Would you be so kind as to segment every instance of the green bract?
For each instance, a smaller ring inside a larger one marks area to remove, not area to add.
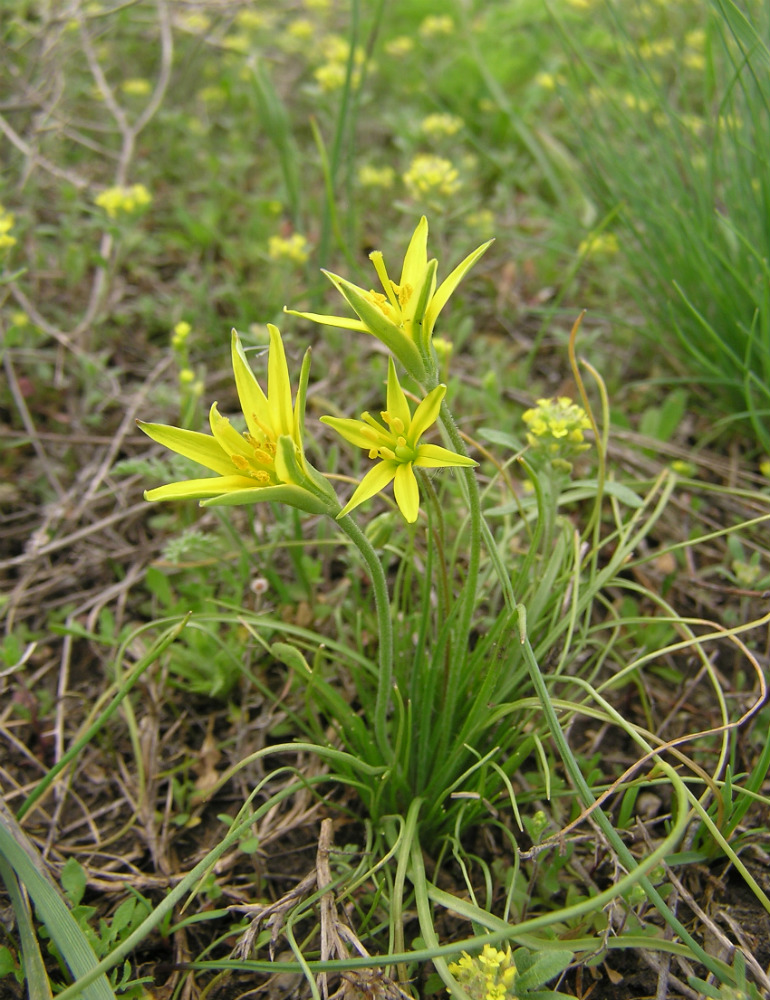
[[[413,415],[398,379],[392,358],[390,357],[387,390],[387,410],[380,413],[383,424],[368,413],[362,414],[362,420],[324,416],[320,420],[330,426],[351,443],[368,450],[370,459],[379,458],[380,462],[367,473],[338,517],[343,516],[393,482],[396,502],[407,521],[416,522],[419,509],[419,490],[413,467],[435,468],[451,466],[471,467],[477,465],[475,461],[436,445],[418,443],[421,436],[437,419],[446,389],[444,385],[437,386],[419,403]]]
[[[311,513],[336,513],[338,506],[334,493],[324,478],[305,459],[302,442],[302,434],[309,365],[309,351],[303,361],[296,401],[293,407],[289,373],[280,332],[275,326],[268,325],[270,340],[267,396],[262,390],[249,366],[236,331],[232,332],[232,361],[237,391],[247,430],[240,434],[213,404],[209,416],[211,435],[166,425],[138,421],[139,427],[155,441],[211,470],[216,476],[175,482],[144,492],[147,500],[201,499],[202,505],[236,505],[268,500],[283,502]]]
[[[436,283],[437,260],[427,258],[428,221],[423,215],[415,229],[404,259],[399,284],[390,279],[381,252],[375,251],[370,256],[385,293],[368,291],[331,272],[324,272],[357,315],[358,319],[285,310],[290,313],[326,325],[370,333],[382,341],[410,374],[423,384],[430,375],[436,376],[436,365],[432,349],[432,334],[438,315],[466,273],[484,253],[492,241],[483,244],[462,261],[437,288]]]

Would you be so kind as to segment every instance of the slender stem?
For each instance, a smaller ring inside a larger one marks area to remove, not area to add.
[[[471,534],[467,574],[464,587],[463,606],[458,634],[458,643],[465,643],[463,654],[467,651],[467,640],[476,606],[482,529],[482,520],[480,494],[476,474],[474,468],[462,468],[467,486]],[[446,403],[442,402],[440,414],[441,422],[455,451],[468,458],[468,450],[451,413]]]
[[[392,763],[394,755],[388,734],[387,723],[387,715],[390,704],[394,669],[394,644],[389,593],[383,566],[375,550],[364,533],[350,515],[346,515],[336,522],[358,549],[364,560],[368,569],[374,594],[379,637],[379,647],[378,651],[379,671],[374,724],[375,739],[386,760]]]

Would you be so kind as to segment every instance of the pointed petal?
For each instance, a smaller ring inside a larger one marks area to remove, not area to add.
[[[284,434],[291,436],[294,422],[292,408],[291,385],[286,358],[280,331],[273,324],[268,324],[270,339],[270,347],[268,365],[268,404],[270,411],[270,425],[277,436]]]
[[[293,437],[299,449],[301,462],[304,466],[304,459],[303,442],[307,389],[309,380],[311,348],[308,347],[303,358],[294,409],[293,426]]]
[[[388,358],[389,363],[387,387],[387,412],[392,417],[397,417],[403,423],[405,436],[410,433],[410,428],[412,417],[407,399],[399,382],[392,356]]]
[[[388,461],[382,461],[373,467],[363,478],[348,502],[337,517],[344,516],[360,504],[383,490],[395,477],[400,463]]]
[[[419,403],[411,422],[409,437],[412,444],[416,444],[423,433],[436,422],[440,411],[441,403],[446,392],[446,386],[442,384],[437,386]]]
[[[212,497],[226,492],[253,488],[254,481],[250,478],[236,475],[229,475],[181,481],[169,484],[153,489],[145,491],[144,496],[146,500],[151,501],[198,499]]]
[[[413,471],[411,463],[403,463],[398,466],[395,476],[394,485],[394,495],[397,503],[405,519],[410,523],[414,523],[417,519],[419,511],[419,491],[417,481]]]
[[[424,274],[427,266],[427,250],[428,224],[426,216],[422,216],[411,238],[404,260],[400,282],[401,286],[410,284],[416,295],[418,289],[422,286]]]
[[[437,318],[449,298],[467,272],[486,251],[494,240],[490,240],[476,249],[457,266],[447,277],[438,288],[428,308],[425,319],[426,335],[430,338]]]
[[[236,470],[231,460],[214,438],[206,434],[166,425],[136,421],[140,429],[155,441],[175,452],[221,475],[233,474]]]
[[[249,365],[237,333],[233,328],[231,340],[232,363],[240,405],[245,418],[249,432],[258,440],[262,439],[263,433],[259,425],[270,426],[270,413],[267,398],[258,383]]]
[[[359,447],[369,450],[380,445],[387,446],[391,444],[390,438],[383,431],[381,443],[378,439],[375,429],[363,421],[350,418],[341,418],[329,416],[321,416],[321,422],[331,427],[347,441]]]
[[[416,467],[435,468],[452,466],[465,467],[473,467],[479,464],[473,460],[437,445],[423,444],[418,446],[417,452],[418,457],[414,463]]]
[[[425,272],[422,288],[416,289],[408,304],[410,316],[412,338],[419,346],[423,354],[429,354],[430,344],[430,337],[425,320],[427,310],[432,299],[436,284],[437,261],[433,259],[428,264]]]
[[[289,315],[294,315],[322,325],[331,326],[337,328],[348,329],[363,332],[369,332],[368,328],[361,320],[335,316],[331,316],[314,313],[303,312],[289,309],[284,306],[284,312]]]
[[[254,458],[253,450],[245,439],[232,426],[229,419],[220,415],[215,401],[210,408],[209,421],[212,433],[217,443],[227,456],[239,455],[250,459]]]

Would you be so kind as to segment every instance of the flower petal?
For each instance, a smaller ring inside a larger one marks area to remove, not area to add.
[[[370,332],[367,326],[359,319],[353,319],[344,317],[332,316],[293,310],[284,307],[284,312],[289,315],[294,315],[320,324],[338,328],[354,330],[360,332]]]
[[[278,437],[283,434],[291,436],[294,422],[293,418],[291,385],[285,353],[280,331],[272,324],[268,324],[270,339],[270,347],[268,363],[268,388],[267,395],[271,418],[270,425]]]
[[[383,490],[396,476],[399,463],[392,461],[381,461],[370,470],[361,481],[348,502],[337,517],[341,517],[348,513],[360,504]]]
[[[393,286],[393,283],[388,274],[384,261],[383,254],[379,251],[373,251],[369,256],[374,266],[383,288],[387,297],[394,309],[400,312],[400,305]]]
[[[240,405],[245,418],[249,432],[256,440],[262,440],[263,432],[260,426],[270,426],[270,412],[267,398],[259,385],[247,360],[237,332],[233,328],[231,340],[232,363]]]
[[[414,523],[417,519],[419,511],[419,491],[417,482],[411,463],[400,463],[396,471],[394,485],[394,493],[395,499],[404,517],[410,523]]]
[[[330,416],[322,416],[319,421],[331,427],[347,441],[359,447],[369,450],[380,445],[387,446],[391,443],[388,435],[383,431],[381,443],[377,439],[376,430],[368,424],[363,421],[350,418],[341,418]]]
[[[436,422],[440,411],[441,403],[446,392],[446,385],[440,384],[433,389],[418,405],[412,419],[409,438],[412,444],[416,445],[421,435]]]
[[[197,498],[208,498],[232,491],[239,491],[253,487],[254,480],[247,477],[235,475],[227,475],[176,482],[145,491],[144,498],[149,501],[177,500]]]
[[[422,216],[412,236],[404,258],[400,282],[401,286],[410,285],[415,293],[422,287],[427,266],[427,252],[428,224],[426,216]]]
[[[236,470],[231,460],[214,438],[207,434],[162,424],[148,423],[138,420],[137,423],[141,430],[156,442],[185,457],[221,475],[232,475]]]
[[[491,240],[479,247],[464,259],[444,280],[435,293],[426,312],[425,321],[426,336],[430,338],[437,318],[444,306],[467,272],[486,251],[494,240]]]
[[[422,444],[417,447],[417,458],[413,464],[418,467],[435,468],[451,466],[468,467],[473,467],[478,465],[474,460],[451,451],[438,445]]]
[[[389,356],[388,378],[387,383],[387,413],[391,418],[396,417],[402,422],[405,435],[409,434],[412,417],[410,408],[407,399],[399,382],[393,359]],[[395,434],[395,429],[391,428]]]
[[[254,459],[254,452],[242,435],[231,425],[230,420],[222,416],[219,412],[215,401],[210,408],[209,421],[212,433],[217,443],[228,456],[239,455],[252,460]]]

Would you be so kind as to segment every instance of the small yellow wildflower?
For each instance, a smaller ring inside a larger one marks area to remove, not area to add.
[[[195,34],[203,34],[211,27],[211,19],[204,13],[197,11],[193,11],[181,17],[180,23],[183,28],[188,31]]]
[[[236,386],[246,430],[241,434],[219,413],[216,403],[212,404],[209,416],[211,435],[176,427],[138,421],[139,428],[155,441],[213,472],[214,476],[171,483],[145,492],[145,499],[152,501],[198,499],[205,505],[216,504],[239,505],[267,500],[286,503],[313,514],[337,514],[339,505],[329,483],[306,461],[302,441],[307,383],[309,375],[309,353],[305,355],[294,404],[283,343],[278,329],[269,324],[270,347],[268,358],[267,393],[263,391],[250,367],[236,331],[232,332],[231,353]]]
[[[540,72],[535,77],[535,83],[543,89],[545,90],[552,91],[556,89],[557,83],[556,77],[551,72]]]
[[[113,219],[122,214],[131,214],[150,204],[152,200],[151,194],[143,184],[135,184],[127,187],[117,186],[109,188],[100,193],[94,200],[96,205],[104,209],[107,215]]]
[[[309,259],[309,246],[307,238],[297,232],[286,238],[279,236],[273,236],[269,237],[268,254],[274,260],[289,260],[298,264],[303,264]]]
[[[188,368],[184,368],[179,373],[179,381],[182,386],[189,385],[195,380],[195,375],[194,371]]]
[[[584,440],[584,430],[590,429],[591,423],[584,409],[566,397],[540,399],[536,401],[536,406],[524,412],[522,418],[528,429],[526,437],[534,458],[541,455],[548,460],[553,469],[570,472],[573,465],[570,461],[591,446]]]
[[[432,138],[450,137],[456,135],[464,126],[464,122],[462,118],[448,113],[435,113],[425,117],[420,124],[420,130],[426,135]]]
[[[239,11],[235,18],[235,22],[240,27],[247,30],[259,30],[270,26],[270,19],[267,14],[248,9],[244,9]]]
[[[286,29],[288,36],[294,39],[306,41],[312,39],[316,32],[316,28],[314,24],[311,20],[303,18],[298,18],[291,22]]]
[[[592,4],[592,0],[566,0],[566,3],[574,9],[585,10],[590,8]]]
[[[589,257],[602,256],[609,256],[615,254],[619,251],[619,245],[615,233],[605,232],[594,234],[583,240],[578,247],[578,255]]]
[[[469,213],[465,220],[466,224],[468,228],[484,238],[488,239],[492,237],[496,230],[497,226],[494,214],[490,209],[479,209],[481,210]]]
[[[638,110],[644,113],[648,112],[651,107],[651,103],[648,99],[639,97],[635,94],[631,93],[625,93],[622,98],[624,104],[631,110]]]
[[[683,460],[673,460],[671,463],[671,469],[679,475],[684,477],[691,478],[695,475],[697,470],[695,465],[693,463]]]
[[[399,36],[386,42],[384,46],[386,54],[394,58],[401,58],[409,54],[414,48],[414,40],[409,36]]]
[[[685,45],[692,49],[701,50],[705,47],[706,35],[704,28],[695,28],[686,33],[685,38]]]
[[[683,64],[689,69],[697,71],[703,70],[706,65],[706,60],[704,55],[701,52],[685,51],[682,57]]]
[[[514,989],[517,971],[509,946],[504,953],[491,945],[485,945],[481,954],[473,958],[464,951],[458,962],[449,965],[450,972],[473,1000],[516,1000]]]
[[[431,15],[424,18],[418,28],[418,32],[421,37],[426,40],[432,39],[438,36],[446,36],[451,35],[454,31],[455,27],[453,19],[447,15]]]
[[[123,81],[121,85],[121,90],[126,94],[130,96],[145,96],[151,93],[152,87],[150,81],[144,78],[130,78]]]
[[[385,190],[392,187],[395,179],[395,172],[393,168],[389,166],[378,167],[371,165],[362,165],[358,171],[358,181],[361,186],[367,188],[381,188]]]
[[[650,42],[644,42],[639,47],[639,53],[642,58],[647,58],[667,56],[673,52],[675,48],[675,43],[673,38],[663,38]]]
[[[759,468],[760,472],[765,478],[770,479],[770,457],[766,457],[761,460],[759,464]]]
[[[380,460],[364,477],[345,506],[337,516],[342,517],[393,482],[395,500],[406,520],[411,523],[416,522],[419,511],[419,489],[413,468],[473,467],[478,464],[468,457],[457,454],[441,446],[418,443],[421,436],[437,419],[447,386],[439,384],[421,401],[413,414],[398,379],[393,360],[390,356],[387,389],[387,410],[380,413],[381,421],[364,412],[360,420],[323,416],[320,421],[330,426],[349,442],[368,451],[370,459]]]
[[[0,203],[0,250],[9,249],[16,244],[17,241],[15,237],[11,235],[11,231],[15,223],[15,217],[13,213],[6,211],[4,207]]]
[[[171,345],[174,350],[179,350],[184,347],[191,331],[191,325],[185,321],[180,321],[174,326],[171,341]]]
[[[458,192],[461,186],[458,172],[451,162],[443,158],[428,154],[419,154],[413,160],[403,178],[410,195],[415,199],[438,196],[443,197],[450,197]]]
[[[222,40],[221,45],[229,51],[241,54],[245,54],[249,52],[252,47],[252,41],[248,34],[242,33],[235,33],[225,36]]]
[[[328,93],[340,89],[344,85],[347,74],[346,64],[338,62],[329,62],[323,64],[315,69],[313,75],[322,91]],[[354,73],[351,81],[355,87],[357,82],[356,77],[357,73]]]
[[[22,310],[16,310],[10,314],[10,321],[13,326],[19,329],[23,329],[30,325],[30,319],[26,312]]]

